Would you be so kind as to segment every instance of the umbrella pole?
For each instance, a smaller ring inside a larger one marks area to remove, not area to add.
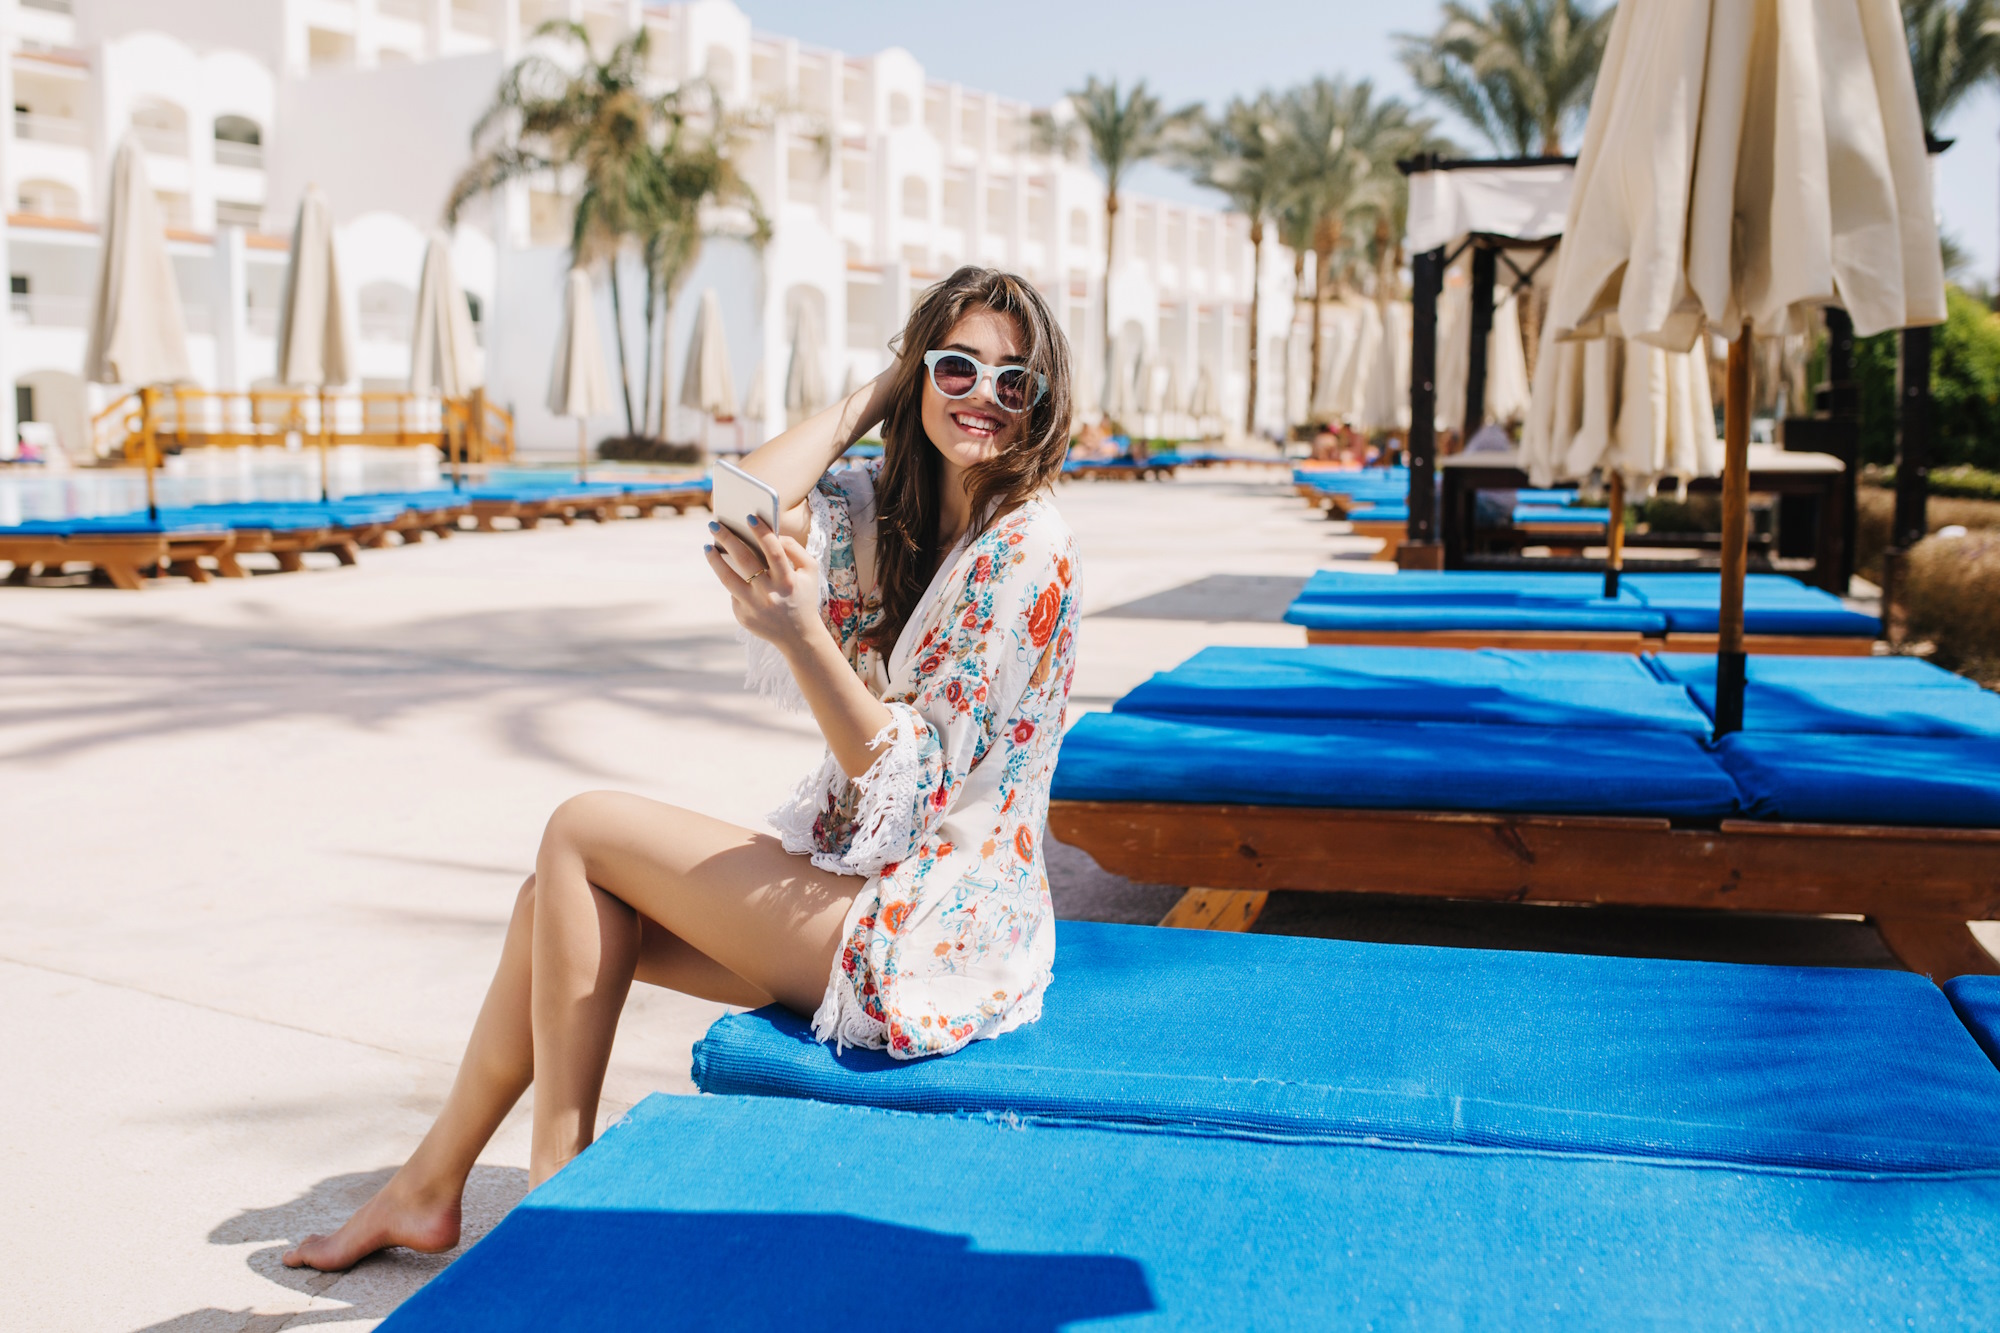
[[[578,417],[578,458],[579,462],[578,479],[580,484],[587,482],[587,422],[585,418]]]
[[[1607,561],[1603,592],[1605,599],[1609,600],[1618,598],[1624,555],[1625,500],[1623,475],[1613,470],[1610,480],[1608,500],[1609,516],[1607,532]]]
[[[323,387],[318,394],[319,419],[317,436],[322,504],[329,503],[327,440],[327,405]]]
[[[1742,730],[1746,668],[1744,641],[1744,591],[1747,555],[1748,453],[1749,446],[1751,329],[1747,321],[1729,345],[1724,409],[1725,465],[1722,488],[1722,551],[1715,716],[1716,737]]]
[[[139,392],[141,408],[141,437],[142,459],[147,498],[148,520],[157,524],[159,517],[154,470],[154,455],[156,440],[156,421],[153,406],[156,389],[150,386],[142,386]]]

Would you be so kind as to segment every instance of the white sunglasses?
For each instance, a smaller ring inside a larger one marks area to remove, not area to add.
[[[962,399],[973,393],[982,380],[991,380],[995,402],[1006,411],[1018,414],[1039,402],[1047,391],[1047,376],[1018,365],[990,366],[964,353],[948,350],[931,350],[923,358],[932,387],[948,399]],[[1028,392],[1031,374],[1035,388],[1031,399]]]

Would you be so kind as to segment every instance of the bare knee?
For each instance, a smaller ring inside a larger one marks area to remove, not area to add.
[[[535,897],[536,881],[536,874],[530,873],[524,880],[517,894],[516,913],[525,912],[532,914]]]
[[[545,846],[577,849],[589,841],[593,831],[602,827],[611,809],[626,799],[621,793],[609,791],[590,791],[568,798],[553,811],[546,825],[543,840]]]

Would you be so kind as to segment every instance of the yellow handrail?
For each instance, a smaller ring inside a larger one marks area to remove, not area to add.
[[[356,444],[384,447],[436,447],[450,454],[456,439],[464,462],[512,458],[515,428],[510,414],[487,400],[480,389],[467,399],[445,399],[396,391],[352,391],[281,388],[224,391],[166,385],[153,392],[153,431],[160,450],[282,446],[295,437],[308,446],[322,436],[329,446]],[[145,413],[139,390],[117,397],[91,419],[91,443],[98,456],[115,455],[137,461],[144,453]]]

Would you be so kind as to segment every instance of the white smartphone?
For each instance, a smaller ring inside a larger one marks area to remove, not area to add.
[[[754,549],[760,548],[760,535],[749,526],[746,518],[753,513],[774,532],[779,528],[779,495],[773,487],[727,460],[717,460],[713,465],[711,477],[711,508],[716,520]],[[764,567],[762,562],[750,569],[744,569],[724,555],[740,577],[749,578]]]

